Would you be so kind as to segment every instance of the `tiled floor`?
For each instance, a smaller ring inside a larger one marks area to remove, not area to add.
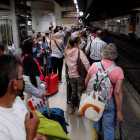
[[[66,120],[69,125],[67,128],[69,133],[68,136],[69,136],[71,140],[92,140],[91,127],[90,121],[87,119],[83,117],[78,117],[76,116],[77,112],[77,111],[72,115],[68,115],[68,106],[66,102],[66,86],[65,71],[65,67],[63,67],[62,78],[63,83],[60,85],[59,86],[59,92],[49,99],[49,102],[50,108],[53,107],[57,107],[63,109],[65,112],[65,116]]]

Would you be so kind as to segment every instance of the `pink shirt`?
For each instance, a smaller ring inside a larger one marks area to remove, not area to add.
[[[115,69],[108,74],[109,77],[111,81],[115,84],[117,80],[123,80],[124,79],[124,75],[122,69],[119,67]],[[117,65],[115,63],[107,59],[102,59],[102,61],[101,61],[103,66],[105,69],[105,70],[111,66],[113,65]],[[89,75],[92,76],[97,73],[97,70],[96,63],[93,63],[93,64],[90,68],[88,72]],[[110,97],[112,97],[113,91],[113,87],[111,83],[111,93]]]
[[[67,65],[69,70],[68,73],[70,78],[74,78],[81,77],[78,73],[77,68],[78,52],[79,49],[78,48],[74,48],[66,51],[66,56],[65,61]],[[80,57],[82,61],[82,62],[84,65],[87,71],[88,71],[90,67],[89,60],[88,62],[87,58],[83,52],[83,51],[80,50]]]

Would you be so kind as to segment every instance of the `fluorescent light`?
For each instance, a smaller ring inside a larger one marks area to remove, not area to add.
[[[89,17],[90,13],[86,16],[85,20],[86,19]]]
[[[10,16],[2,16],[2,18],[8,18]]]
[[[77,4],[77,0],[74,0],[74,3]]]
[[[78,5],[76,5],[77,10],[78,9]]]
[[[77,9],[77,12],[79,12],[79,9]]]

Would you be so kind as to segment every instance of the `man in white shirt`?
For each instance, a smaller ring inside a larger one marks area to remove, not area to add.
[[[0,140],[33,140],[35,137],[37,140],[40,139],[36,137],[42,137],[41,140],[47,140],[47,139],[44,135],[40,134],[40,133],[36,135],[36,131],[39,123],[38,115],[34,112],[27,112],[27,110],[20,98],[18,97],[24,89],[24,84],[22,76],[22,72],[21,61],[15,57],[11,55],[0,55],[0,103]]]
[[[85,50],[87,51],[85,52],[87,56],[88,53],[90,53],[90,57],[93,65],[94,62],[100,62],[102,58],[101,55],[102,48],[107,44],[105,42],[101,40],[102,35],[102,31],[100,29],[98,32],[97,30],[96,37],[93,41],[91,41],[89,42]]]
[[[87,44],[91,41],[95,39],[95,38],[92,33],[92,29],[91,28],[87,28],[86,30],[87,40]]]
[[[79,28],[77,27],[76,26],[75,31],[76,32],[72,33],[71,37],[75,37],[79,35],[78,34]]]

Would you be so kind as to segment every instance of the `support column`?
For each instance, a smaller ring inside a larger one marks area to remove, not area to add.
[[[54,10],[55,12],[55,7],[54,0],[41,0],[39,1],[34,1],[36,2],[32,1],[31,4],[32,20],[32,29],[35,30],[36,35],[39,31],[42,35],[44,35],[45,30],[49,28],[51,25],[52,23],[55,28],[56,23],[55,19],[55,15]]]
[[[26,36],[28,36],[28,23],[27,10],[26,0],[23,1],[24,7],[25,19],[26,24],[25,22],[26,26],[25,25],[26,28]]]
[[[13,35],[13,39],[14,45],[16,49],[19,47],[19,39],[18,32],[17,19],[16,20],[17,16],[16,18],[15,7],[15,0],[10,0],[11,13],[12,21],[12,27]]]

